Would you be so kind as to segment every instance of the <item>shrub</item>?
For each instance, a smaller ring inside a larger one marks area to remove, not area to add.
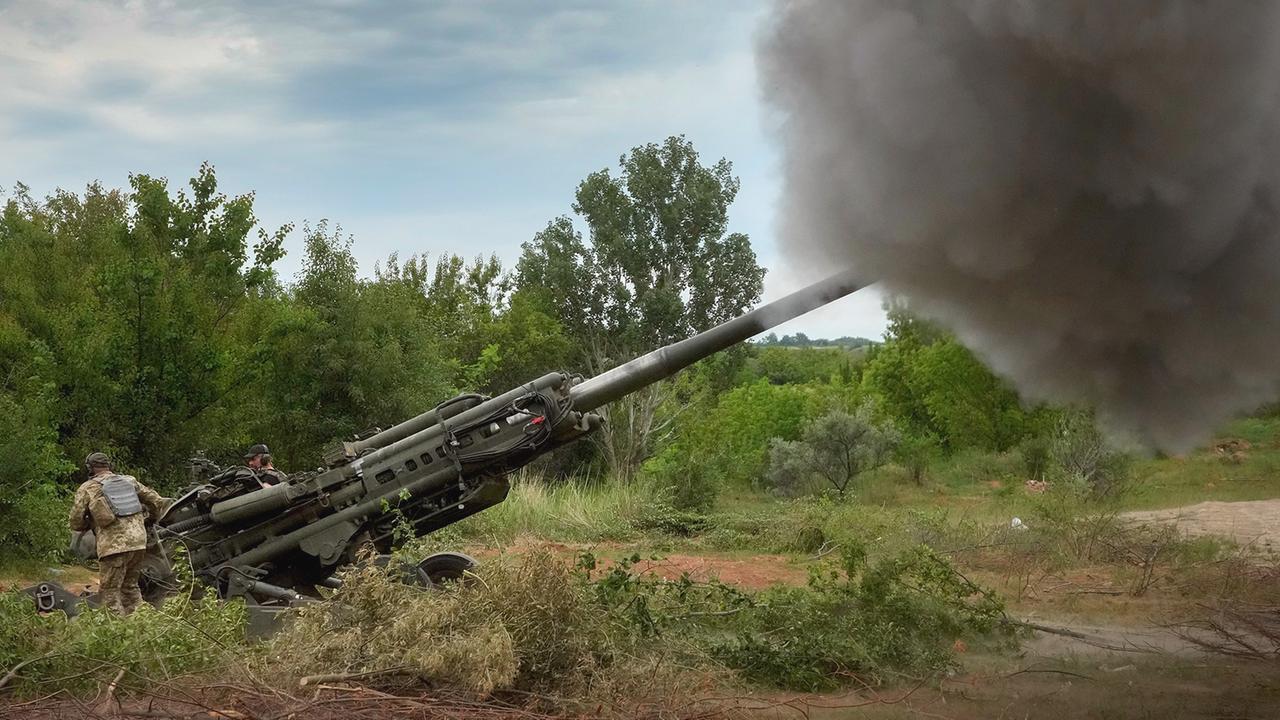
[[[332,673],[386,673],[369,681],[386,685],[421,681],[482,694],[511,689],[577,694],[587,692],[594,678],[615,661],[604,610],[592,602],[584,583],[575,580],[571,566],[548,553],[538,552],[519,556],[504,556],[485,562],[477,571],[477,579],[432,591],[399,583],[392,573],[370,566],[352,568],[343,573],[343,587],[328,601],[302,608],[287,629],[272,640],[271,655],[278,668],[295,676]]]
[[[145,604],[129,617],[120,617],[105,609],[87,609],[72,620],[59,613],[40,616],[28,596],[14,592],[0,593],[0,662],[6,669],[31,660],[10,684],[24,694],[46,691],[51,688],[78,692],[97,690],[123,669],[120,686],[137,689],[181,675],[224,668],[253,649],[245,641],[245,610],[241,602],[200,601],[188,591],[166,600],[159,610]]]
[[[669,489],[671,506],[677,510],[705,513],[712,508],[719,491],[719,482],[713,469],[704,464],[689,463],[682,474],[672,480]]]
[[[812,576],[809,588],[780,588],[765,593],[751,612],[743,613],[732,639],[712,643],[713,655],[751,681],[792,689],[823,692],[851,683],[875,684],[899,675],[930,676],[946,669],[953,663],[954,641],[969,633],[993,633],[1004,610],[996,597],[959,576],[945,559],[921,547],[867,566],[865,552],[858,544],[844,550],[842,570]]]
[[[1115,497],[1125,491],[1131,468],[1129,456],[1112,448],[1095,424],[1091,416],[1082,412],[1068,412],[1061,415],[1052,443],[1051,452],[1055,465],[1065,481],[1082,485],[1096,498]]]
[[[884,464],[899,440],[898,432],[890,426],[876,423],[872,418],[869,406],[865,404],[852,413],[834,409],[805,426],[801,441],[774,440],[770,446],[769,479],[774,489],[784,495],[792,496],[802,493],[813,481],[829,485],[842,497],[849,486],[861,473]]]
[[[70,503],[66,491],[50,483],[39,482],[0,501],[0,554],[6,558],[20,558],[45,561],[58,559],[67,552],[68,534],[66,518]]]
[[[939,451],[937,444],[932,438],[925,436],[907,436],[902,438],[895,452],[895,458],[905,471],[912,482],[919,486],[924,484],[927,472],[930,465],[937,456]]]
[[[676,488],[687,483],[697,501],[689,504],[690,508],[708,505],[704,499],[722,487],[748,487],[759,484],[766,468],[770,438],[794,439],[800,435],[815,390],[809,386],[772,385],[762,380],[755,383],[735,388],[723,394],[714,408],[683,414],[677,433],[677,439],[645,464],[645,472],[662,486]]]
[[[1019,447],[1019,453],[1027,479],[1035,481],[1042,481],[1046,479],[1051,466],[1052,459],[1050,442],[1046,439],[1041,437],[1032,437],[1024,441]]]

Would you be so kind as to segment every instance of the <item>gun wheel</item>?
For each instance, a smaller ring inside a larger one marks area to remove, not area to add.
[[[428,581],[426,584],[433,586],[463,580],[478,564],[475,559],[463,553],[451,552],[444,552],[431,555],[420,562],[416,567],[419,577]]]

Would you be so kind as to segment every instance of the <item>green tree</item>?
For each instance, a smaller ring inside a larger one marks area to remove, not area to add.
[[[901,437],[892,426],[876,421],[869,405],[863,404],[851,412],[833,410],[811,421],[805,428],[799,442],[776,438],[770,443],[769,478],[774,488],[784,495],[796,495],[815,481],[828,485],[843,497],[848,488],[862,473],[880,466],[889,460]]]
[[[572,354],[572,343],[557,320],[544,310],[538,297],[528,293],[515,293],[510,300],[481,330],[480,337],[485,344],[479,361],[470,366],[470,385],[491,394],[499,394],[548,372],[558,369],[568,370],[567,363]]]
[[[162,475],[201,439],[224,436],[231,422],[225,399],[237,390],[247,357],[228,341],[239,314],[273,282],[271,266],[279,257],[287,226],[273,232],[256,228],[252,195],[229,197],[219,192],[212,167],[205,164],[186,190],[171,194],[165,180],[143,175],[130,176],[131,192],[107,191],[94,184],[82,196],[60,191],[38,202],[23,187],[7,202],[0,235],[0,259],[8,268],[2,285],[8,314],[55,358],[47,376],[56,387],[59,441],[68,455],[78,458],[92,448],[114,453],[120,463],[147,476]]]
[[[452,393],[455,366],[439,353],[439,337],[430,319],[423,314],[416,289],[401,282],[360,279],[349,237],[323,223],[305,230],[304,266],[290,295],[265,316],[265,328],[257,343],[254,408],[249,409],[251,436],[272,445],[283,460],[296,466],[317,461],[326,443],[375,426],[386,427],[432,407]]]
[[[665,486],[674,488],[676,497],[695,498],[703,510],[715,498],[715,490],[725,486],[745,488],[760,484],[767,464],[769,438],[778,437],[793,439],[798,437],[812,408],[823,402],[814,396],[823,394],[820,389],[797,385],[774,385],[762,380],[730,390],[716,398],[706,398],[699,404],[688,406],[677,417],[673,441],[645,464],[645,471]],[[685,486],[697,483],[703,487],[690,489]]]
[[[796,384],[832,382],[852,383],[861,371],[862,360],[861,354],[834,347],[828,348],[798,347],[794,348],[779,346],[753,348],[753,356],[746,364],[746,370],[751,376],[762,377],[775,384]]]
[[[1024,409],[1016,392],[952,336],[936,326],[913,316],[902,306],[889,306],[890,323],[884,343],[872,349],[862,375],[862,388],[903,431],[914,437],[934,439],[947,451],[971,448],[1003,451],[1015,446],[1043,423],[1039,418],[1044,408]]]
[[[53,357],[41,343],[33,340],[11,319],[0,312],[0,389],[0,488],[0,553],[7,557],[49,558],[65,547],[65,492],[55,483],[56,479],[74,469],[58,445],[55,384],[46,378],[52,377]]]
[[[728,232],[728,210],[740,186],[727,159],[703,166],[691,143],[682,137],[670,137],[664,143],[639,146],[621,157],[618,176],[606,169],[590,174],[578,187],[572,209],[589,231],[586,240],[567,215],[557,218],[525,245],[516,272],[518,288],[539,294],[577,347],[576,359],[593,375],[635,356],[731,318],[758,300],[764,276],[746,235]],[[628,480],[654,447],[654,440],[670,431],[670,419],[657,416],[672,386],[661,384],[636,393],[604,410],[608,421],[599,441],[610,470],[621,480]]]

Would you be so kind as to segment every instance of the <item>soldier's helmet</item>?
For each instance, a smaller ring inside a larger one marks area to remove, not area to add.
[[[258,455],[268,455],[270,452],[267,445],[263,444],[256,444],[251,446],[245,454],[245,459],[250,459]]]
[[[97,467],[111,467],[111,460],[105,453],[99,452],[94,452],[85,457],[85,467],[91,469]]]

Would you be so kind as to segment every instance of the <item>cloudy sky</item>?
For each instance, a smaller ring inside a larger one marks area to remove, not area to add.
[[[748,233],[767,268],[766,298],[775,297],[814,279],[790,268],[774,244],[778,157],[760,106],[752,49],[768,6],[757,0],[700,0],[696,2],[473,2],[405,3],[332,0],[317,3],[229,2],[208,3],[0,0],[0,188],[24,182],[40,195],[55,188],[80,189],[90,180],[123,187],[129,172],[148,172],[181,184],[205,160],[213,163],[225,192],[255,191],[258,215],[266,226],[329,219],[351,234],[364,272],[390,253],[494,253],[510,264],[523,243],[555,216],[568,212],[575,186],[590,172],[611,165],[630,147],[684,133],[708,162],[726,156],[743,182],[729,229]],[[874,287],[787,325],[784,332],[879,337],[885,322]],[[278,269],[287,278],[297,270],[301,239],[296,232]]]

